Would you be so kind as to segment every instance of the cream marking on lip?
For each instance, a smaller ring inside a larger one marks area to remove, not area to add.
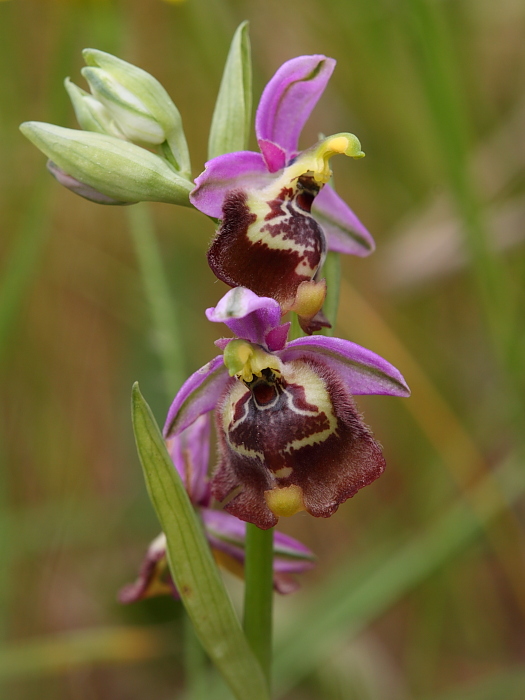
[[[263,242],[271,249],[278,250],[294,251],[303,255],[307,251],[316,252],[316,246],[314,240],[309,245],[296,243],[292,238],[284,238],[285,230],[282,234],[274,235],[270,234],[269,230],[263,230],[268,226],[272,226],[276,224],[271,221],[260,226],[260,223],[271,210],[267,202],[262,203],[258,200],[254,200],[250,198],[247,203],[250,210],[257,215],[257,220],[248,227],[246,234],[248,238],[252,243]],[[289,211],[283,210],[281,205],[282,216],[277,217],[279,222],[284,223],[290,221],[293,217]],[[291,206],[300,216],[308,217],[309,215],[297,208],[292,201]]]
[[[298,439],[285,442],[279,450],[279,454],[289,454],[306,446],[318,444],[325,441],[332,435],[337,433],[337,421],[326,385],[322,378],[313,370],[300,360],[294,360],[287,363],[285,378],[288,383],[300,385],[304,389],[306,402],[311,405],[316,406],[316,410],[302,409],[295,405],[295,397],[286,387],[283,391],[288,409],[298,415],[311,419],[324,414],[329,424],[327,428]],[[232,444],[229,437],[229,432],[234,430],[247,419],[249,412],[249,400],[243,405],[243,415],[234,421],[233,417],[238,403],[248,390],[240,381],[232,390],[223,412],[223,427],[228,443],[232,449],[240,455],[265,461],[264,451],[250,449],[241,444]],[[291,467],[284,467],[274,474],[278,478],[285,478],[291,474]],[[257,406],[257,410],[261,411],[270,410],[280,398],[278,396],[272,404],[261,407]]]
[[[285,388],[284,392],[287,396],[288,407],[297,414],[309,417],[314,417],[324,412],[330,426],[324,430],[312,434],[300,439],[291,441],[283,448],[282,452],[291,452],[306,446],[323,442],[337,432],[337,419],[333,411],[333,407],[325,383],[315,372],[299,361],[293,361],[288,364],[292,365],[290,373],[287,377],[287,381],[301,385],[305,391],[305,399],[308,403],[317,407],[317,412],[298,408],[294,403],[294,398]],[[294,382],[290,374],[297,377]]]
[[[312,268],[305,259],[304,259],[299,262],[294,271],[298,275],[306,275],[313,276],[318,266]]]
[[[289,477],[292,473],[294,468],[290,467],[283,467],[273,473],[275,476],[280,479]]]
[[[229,437],[229,432],[235,430],[238,425],[245,421],[248,415],[249,406],[247,401],[243,406],[244,412],[242,416],[234,421],[233,417],[237,404],[249,390],[240,382],[234,386],[228,398],[227,404],[224,408],[223,413],[223,430],[227,441],[232,450],[241,455],[251,458],[259,459],[264,462],[264,453],[247,448],[241,444],[232,444]]]
[[[268,403],[264,405],[259,405],[255,399],[256,398],[253,399],[257,407],[257,410],[261,411],[265,411],[270,410],[275,407],[275,406],[278,402],[280,397],[278,394],[273,400],[271,403]]]

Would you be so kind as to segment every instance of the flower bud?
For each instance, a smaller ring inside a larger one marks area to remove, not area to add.
[[[82,74],[89,84],[94,97],[102,103],[118,124],[126,138],[131,141],[145,146],[159,145],[166,140],[166,135],[162,126],[148,110],[145,104],[135,95],[112,78],[111,74],[99,68],[88,67],[82,69]]]
[[[64,84],[72,103],[78,123],[83,130],[115,136],[122,139],[126,139],[124,135],[118,127],[110,113],[103,104],[92,95],[76,85],[69,78],[65,78]]]
[[[159,145],[167,141],[173,157],[176,168],[184,175],[189,176],[191,170],[187,145],[179,112],[166,91],[156,79],[145,71],[108,53],[93,49],[85,49],[83,53],[87,66],[81,71],[89,84],[95,98],[105,106],[127,139],[142,145]]]
[[[75,178],[69,175],[49,159],[46,165],[48,170],[60,184],[74,193],[88,200],[99,204],[112,205],[129,205],[137,202],[127,202],[114,199],[81,182]]]
[[[100,194],[120,202],[156,201],[189,206],[189,193],[194,185],[174,171],[166,161],[147,150],[128,142],[103,134],[69,129],[41,122],[25,122],[20,128],[23,134],[37,146],[62,171],[84,185]]]

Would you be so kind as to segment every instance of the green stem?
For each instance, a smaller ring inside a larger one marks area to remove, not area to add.
[[[323,334],[329,336],[333,336],[336,322],[339,303],[341,275],[341,256],[338,252],[328,251],[321,276],[326,279],[327,285],[327,293],[323,309],[324,312],[332,327],[323,329]]]
[[[21,310],[36,277],[42,260],[42,253],[49,229],[49,182],[41,176],[28,199],[26,208],[20,222],[20,227],[13,241],[12,247],[6,258],[1,270],[0,279],[0,368],[4,369],[4,363],[9,351],[9,344],[21,317]]]
[[[290,318],[291,324],[290,331],[288,336],[288,340],[294,340],[304,336],[304,332],[303,332],[299,323],[299,319],[297,313],[292,313]]]
[[[272,614],[273,592],[273,529],[262,530],[248,522],[246,532],[245,589],[244,612],[244,628],[247,639],[261,665],[269,685],[271,678],[272,644]]]
[[[171,295],[154,230],[152,218],[146,204],[137,204],[127,209],[131,233],[134,241],[137,257],[151,315],[152,324],[155,336],[155,346],[161,363],[166,392],[170,401],[180,387],[184,379],[183,354],[181,339],[179,335],[175,303]]]

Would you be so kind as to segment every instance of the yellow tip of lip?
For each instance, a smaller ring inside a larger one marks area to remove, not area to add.
[[[265,499],[270,510],[277,516],[289,517],[305,509],[303,497],[303,491],[299,485],[291,485],[289,486],[280,488],[278,487],[264,492]]]

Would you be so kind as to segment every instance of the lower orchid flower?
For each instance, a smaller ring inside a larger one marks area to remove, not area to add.
[[[244,569],[246,524],[228,513],[210,509],[211,496],[208,470],[210,446],[210,415],[202,415],[186,429],[179,434],[167,440],[167,447],[174,464],[182,479],[192,502],[199,510],[204,525],[206,536],[218,563],[224,568],[242,578]],[[176,598],[179,596],[168,567],[166,553],[166,537],[162,532],[150,545],[136,581],[120,590],[119,601],[129,603],[145,598],[168,594]],[[299,587],[293,575],[309,570],[314,566],[314,554],[302,543],[282,533],[276,532],[274,539],[274,589],[281,594],[291,593]]]
[[[286,341],[290,323],[280,325],[281,309],[275,299],[260,297],[246,288],[235,288],[227,293],[216,307],[206,310],[208,320],[225,323],[237,337],[216,341],[223,353],[191,376],[182,387],[169,410],[163,436],[169,440],[181,434],[200,417],[214,410],[219,440],[219,461],[211,481],[211,491],[227,512],[262,529],[273,527],[281,516],[288,516],[304,510],[317,517],[329,517],[348,498],[380,476],[386,466],[381,449],[357,411],[352,395],[365,394],[409,395],[409,389],[398,370],[378,355],[349,341],[321,336]]]

